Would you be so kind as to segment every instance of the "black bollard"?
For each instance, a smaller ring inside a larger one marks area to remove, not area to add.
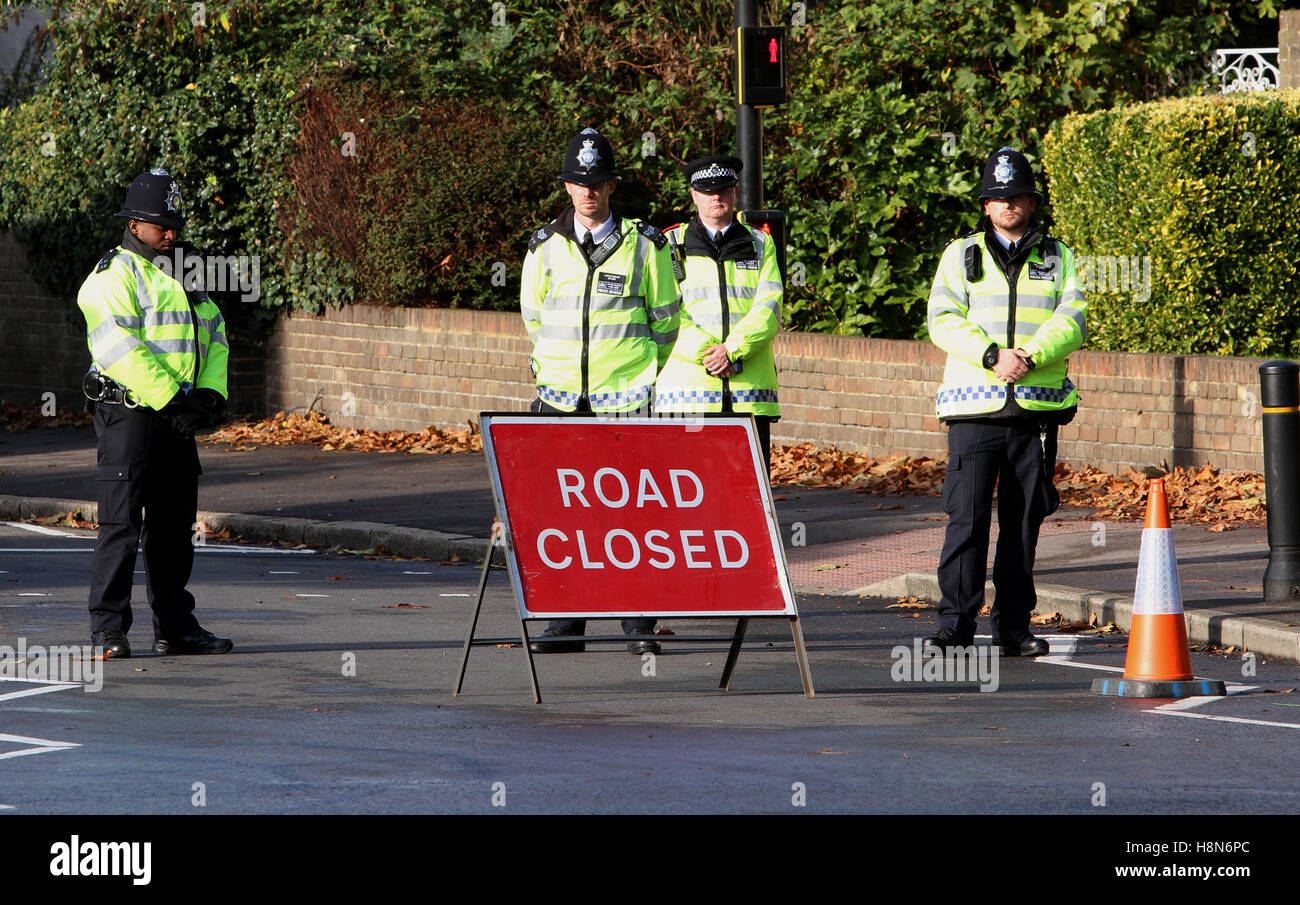
[[[1260,366],[1264,456],[1267,503],[1267,525],[1270,554],[1263,582],[1264,600],[1269,602],[1300,601],[1300,364],[1289,361],[1270,361]]]

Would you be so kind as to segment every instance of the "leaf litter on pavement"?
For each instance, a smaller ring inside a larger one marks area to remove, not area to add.
[[[232,450],[249,450],[265,446],[312,444],[326,451],[343,450],[417,454],[441,454],[482,451],[482,437],[474,423],[462,430],[432,426],[416,432],[344,428],[333,425],[326,415],[313,409],[300,413],[278,412],[268,418],[232,423],[202,437],[205,442],[227,444]],[[902,455],[878,457],[805,443],[773,448],[770,473],[772,484],[849,489],[872,495],[940,495],[946,470],[946,460]],[[1172,521],[1205,525],[1210,531],[1230,531],[1235,525],[1261,523],[1265,516],[1265,488],[1263,475],[1247,472],[1222,472],[1207,464],[1198,468],[1173,467],[1164,478]],[[1058,462],[1054,475],[1063,504],[1094,510],[1091,517],[1106,519],[1143,519],[1149,476],[1133,468],[1116,475],[1090,466],[1076,467]]]
[[[283,446],[308,443],[327,451],[346,450],[388,453],[403,452],[410,454],[442,454],[482,450],[481,436],[473,423],[466,429],[441,429],[431,425],[422,431],[414,432],[344,428],[333,425],[327,416],[313,409],[303,413],[287,413],[283,410],[268,418],[231,423],[202,437],[205,442],[227,443],[232,450],[244,451],[266,446]]]
[[[940,495],[946,470],[946,461],[927,457],[894,456],[876,457],[805,443],[780,447],[773,450],[771,473],[773,483],[809,487],[849,488],[858,493],[880,495]],[[1171,521],[1206,525],[1210,531],[1229,531],[1237,524],[1259,524],[1266,517],[1264,476],[1248,472],[1222,472],[1207,464],[1197,468],[1174,467],[1164,476]],[[1117,475],[1088,465],[1080,468],[1058,462],[1055,472],[1055,483],[1063,504],[1092,509],[1092,518],[1113,519],[1144,519],[1149,476],[1134,468]]]

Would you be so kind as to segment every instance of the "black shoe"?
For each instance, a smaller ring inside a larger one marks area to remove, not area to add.
[[[221,654],[229,652],[233,646],[232,640],[219,638],[208,631],[198,627],[193,633],[174,639],[157,638],[153,646],[154,652],[163,655],[214,654]]]
[[[585,652],[585,642],[580,640],[555,641],[547,639],[558,636],[562,636],[570,633],[546,629],[537,636],[534,640],[529,643],[529,650],[535,654],[572,653]]]
[[[1019,656],[1034,657],[1049,654],[1050,646],[1046,641],[1030,635],[1018,642],[1004,643],[994,640],[994,645],[1000,647],[1002,655],[1013,657]]]
[[[940,627],[933,636],[925,638],[922,643],[923,650],[936,650],[942,653],[957,647],[967,647],[973,644],[973,636],[963,634],[956,629],[948,627]]]
[[[124,633],[116,629],[92,633],[92,648],[102,648],[104,659],[125,659],[131,657],[131,651]]]
[[[627,645],[629,653],[640,655],[648,653],[657,655],[661,653],[661,647],[660,643],[654,640],[631,640]]]

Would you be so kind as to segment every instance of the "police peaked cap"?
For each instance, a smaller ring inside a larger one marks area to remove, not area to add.
[[[738,174],[743,170],[743,162],[739,157],[724,155],[715,155],[697,159],[689,162],[682,168],[691,187],[702,192],[712,192],[738,185]]]
[[[586,186],[598,185],[618,177],[614,164],[614,155],[612,146],[608,140],[593,128],[586,127],[569,141],[565,155],[564,168],[558,178],[563,181]]]
[[[128,190],[124,208],[114,216],[150,222],[166,228],[179,229],[185,225],[181,210],[181,197],[178,183],[165,169],[155,168],[136,177]]]
[[[1041,203],[1044,197],[1037,188],[1033,171],[1024,155],[1020,152],[1004,146],[990,155],[984,168],[981,201],[989,199],[1006,199],[1026,194],[1034,196]]]

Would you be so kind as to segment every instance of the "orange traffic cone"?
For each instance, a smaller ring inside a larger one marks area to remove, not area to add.
[[[1091,688],[1094,693],[1133,697],[1179,698],[1193,696],[1226,694],[1224,683],[1216,680],[1195,679],[1192,674],[1173,538],[1163,477],[1149,481],[1146,517],[1142,536],[1128,647],[1124,672],[1121,680],[1095,679]]]

